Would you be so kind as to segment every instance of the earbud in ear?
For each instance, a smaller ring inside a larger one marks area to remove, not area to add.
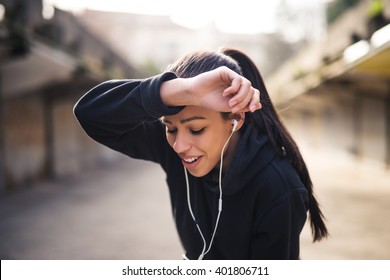
[[[232,132],[235,132],[236,128],[237,128],[238,122],[236,119],[233,119],[232,121],[233,129],[232,127]]]

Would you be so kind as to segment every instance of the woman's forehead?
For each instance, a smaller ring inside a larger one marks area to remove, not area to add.
[[[187,106],[181,111],[175,115],[162,117],[162,121],[168,123],[172,123],[176,122],[185,123],[189,121],[196,120],[214,120],[219,117],[220,119],[221,117],[221,113],[197,106]]]

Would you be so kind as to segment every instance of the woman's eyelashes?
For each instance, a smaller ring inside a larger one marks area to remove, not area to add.
[[[189,128],[190,133],[194,135],[201,135],[205,130],[205,128],[202,128],[198,130]],[[177,129],[175,128],[168,128],[167,126],[167,133],[171,134],[175,134],[177,131]]]
[[[169,129],[167,126],[167,131],[166,129],[167,133],[172,134],[176,133],[177,129]]]
[[[190,129],[191,133],[194,135],[198,135],[202,134],[205,130],[205,128],[201,128],[203,129],[196,130]]]

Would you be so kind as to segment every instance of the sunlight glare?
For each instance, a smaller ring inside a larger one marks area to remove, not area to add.
[[[195,2],[191,2],[176,0],[109,0],[43,0],[48,3],[51,3],[61,9],[68,10],[79,13],[85,8],[115,12],[123,12],[147,14],[162,15],[170,16],[173,22],[182,26],[189,28],[200,28],[214,22],[217,28],[224,32],[237,33],[247,33],[272,32],[274,28],[273,16],[279,1],[234,0],[217,1],[203,0],[199,0]]]
[[[270,33],[274,31],[275,27],[275,12],[278,5],[278,1],[267,1],[261,2],[250,0],[242,0],[238,1],[232,1],[236,5],[228,5],[223,7],[223,11],[215,14],[215,20],[217,28],[224,32],[252,34],[263,32],[264,33]]]
[[[0,22],[4,19],[5,13],[5,8],[1,3],[0,5]]]

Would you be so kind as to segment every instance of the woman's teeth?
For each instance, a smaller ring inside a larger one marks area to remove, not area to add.
[[[193,158],[183,159],[185,162],[191,163],[197,160],[199,158],[197,157],[191,157]]]

